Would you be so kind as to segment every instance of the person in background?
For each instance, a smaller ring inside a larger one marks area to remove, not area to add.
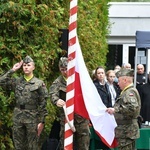
[[[116,65],[114,68],[115,73],[119,71],[121,68],[119,65]]]
[[[92,72],[91,77],[93,81],[96,80],[95,74],[95,70],[92,70]]]
[[[146,77],[144,65],[140,64],[138,64],[137,67],[137,72],[136,85],[137,90],[140,92],[141,88],[141,84],[142,85],[146,83]]]
[[[0,76],[0,84],[5,90],[12,91],[15,93],[15,98],[16,104],[14,109],[13,120],[13,139],[15,150],[38,150],[38,140],[41,133],[44,127],[44,123],[45,117],[47,114],[46,105],[46,101],[48,97],[48,92],[45,85],[43,81],[35,77],[33,73],[35,66],[33,59],[29,56],[26,56],[23,61],[19,61],[21,62],[15,64],[12,69],[11,69],[6,73],[4,75]],[[18,78],[14,78],[13,79],[12,74],[22,67],[23,65],[23,69],[24,75]]]
[[[118,149],[121,150],[135,150],[135,140],[140,137],[139,132],[139,127],[137,119],[140,113],[141,103],[140,96],[138,92],[134,87],[133,84],[133,80],[134,70],[132,69],[126,69],[124,68],[122,69],[116,73],[116,75],[118,78],[118,84],[120,88],[122,91],[120,95],[117,99],[115,103],[113,108],[111,108],[111,107],[106,110],[109,114],[114,114],[117,124],[118,125],[115,130],[115,136],[118,142]]]
[[[121,68],[119,65],[116,65],[114,69],[114,71],[115,73],[119,71]],[[118,84],[118,79],[119,78],[115,77],[114,82],[114,83],[119,89]]]
[[[142,85],[146,83],[146,78],[144,66],[145,65],[139,64],[137,66],[137,80],[136,78],[137,82],[136,81],[137,85]]]
[[[66,95],[66,91],[67,71],[68,59],[65,57],[61,57],[59,63],[59,69],[61,73],[61,75],[54,81],[50,87],[49,92],[50,97],[53,104],[55,104],[59,109],[60,127],[60,150],[64,150],[64,138],[65,120],[65,116],[63,108],[64,104],[65,106]],[[89,120],[86,119],[77,114],[74,114],[74,124],[76,131],[75,133],[74,131],[73,148],[75,150],[89,150],[90,137],[89,128]]]
[[[116,99],[120,93],[120,89],[114,84],[114,80],[116,76],[115,73],[115,71],[113,70],[108,70],[106,73],[107,80],[107,84],[108,84],[111,95],[112,106],[113,106],[116,100]]]
[[[142,117],[143,121],[142,119],[142,122],[146,122],[146,121],[150,122],[150,74],[149,72],[148,78],[148,82],[142,85],[141,86],[141,90],[139,92],[141,99],[141,113],[140,113]]]
[[[98,92],[102,100],[102,101],[106,107],[112,107],[111,93],[110,92],[108,84],[107,84],[105,79],[106,77],[105,73],[105,69],[102,67],[100,66],[96,68],[95,73],[96,80],[93,81],[94,85],[95,85]],[[101,140],[101,148],[104,150],[109,150],[109,149]]]
[[[131,69],[131,64],[129,63],[124,63],[122,66],[122,68]]]

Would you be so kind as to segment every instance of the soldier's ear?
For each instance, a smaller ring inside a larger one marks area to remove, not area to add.
[[[33,70],[35,70],[35,64],[33,67]]]

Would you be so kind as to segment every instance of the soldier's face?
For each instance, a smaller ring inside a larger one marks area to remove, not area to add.
[[[123,90],[125,87],[125,80],[126,80],[124,76],[120,77],[118,79],[118,84],[121,90]]]
[[[32,73],[33,75],[33,71],[35,68],[35,66],[33,62],[29,62],[31,63],[23,63],[23,71],[25,75],[30,76]]]
[[[67,78],[67,68],[64,68],[60,67],[60,71],[62,75],[66,78]]]

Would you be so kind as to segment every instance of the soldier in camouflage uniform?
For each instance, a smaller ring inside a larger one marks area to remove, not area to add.
[[[60,108],[60,110],[59,114],[61,127],[60,134],[60,150],[64,150],[64,135],[65,121],[65,117],[63,109],[64,103],[65,105],[66,93],[66,88],[67,70],[67,58],[65,57],[61,57],[59,63],[59,67],[61,74],[53,83],[50,88],[50,92],[49,92],[51,100],[54,104]],[[76,150],[89,150],[90,135],[89,134],[89,121],[86,119],[76,114],[75,113],[74,120],[74,125],[76,129],[76,131],[74,134],[74,140],[73,149]]]
[[[14,145],[16,150],[38,150],[38,140],[41,133],[44,127],[44,120],[47,113],[46,108],[46,100],[48,96],[48,92],[44,83],[33,75],[33,71],[35,68],[34,62],[32,58],[30,56],[26,56],[24,60],[20,62],[15,64],[12,69],[0,77],[0,85],[5,88],[5,89],[10,91],[14,91],[15,95],[16,105],[14,109],[13,120],[13,139]],[[22,76],[18,78],[13,78],[11,77],[14,72],[18,70],[22,65],[23,67],[24,76]]]
[[[139,94],[137,90],[133,86],[133,75],[134,71],[131,69],[121,69],[121,70],[116,73],[116,74],[118,78],[118,84],[122,91],[119,98],[117,99],[115,103],[114,108],[107,108],[107,112],[111,114],[114,114],[116,121],[118,125],[115,130],[115,135],[118,141],[118,149],[121,150],[135,150],[135,139],[139,138],[139,128],[137,120],[138,114],[139,116],[141,106],[141,102]]]

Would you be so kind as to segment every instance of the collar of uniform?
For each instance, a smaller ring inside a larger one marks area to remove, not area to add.
[[[134,85],[133,84],[132,82],[131,84],[130,84],[123,89],[121,93],[121,94],[128,88]]]
[[[25,76],[24,74],[24,79],[28,82],[29,81],[33,78],[33,74],[30,76]]]
[[[63,75],[64,80],[67,81],[67,77],[66,79]]]

